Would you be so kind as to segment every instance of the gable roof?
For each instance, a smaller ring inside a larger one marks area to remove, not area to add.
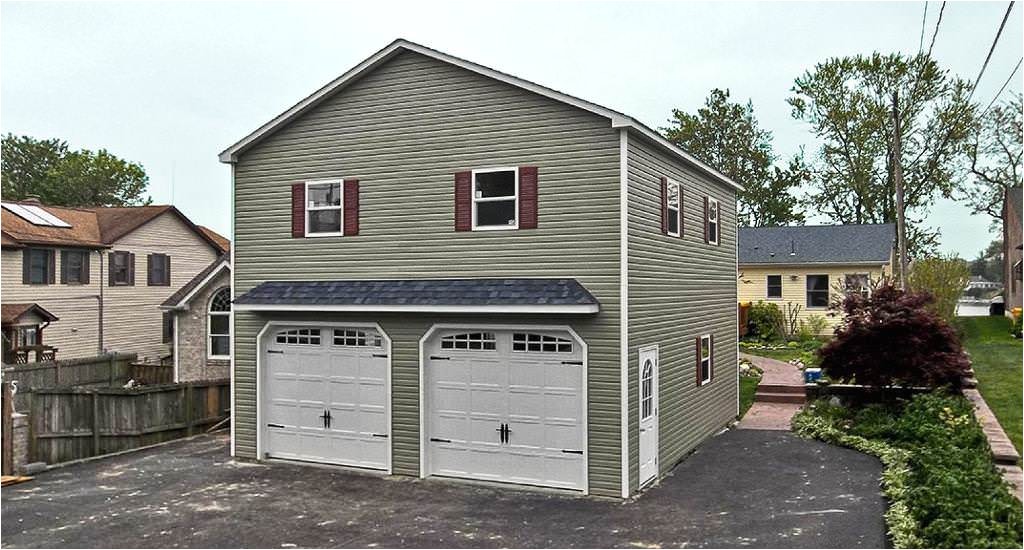
[[[285,125],[402,52],[410,51],[438,60],[552,99],[595,114],[608,119],[612,128],[626,128],[641,135],[715,180],[737,190],[743,190],[742,186],[710,166],[694,157],[647,126],[627,115],[553,89],[402,39],[398,39],[254,131],[220,153],[219,158],[222,163],[234,163],[240,154]]]
[[[224,270],[231,270],[230,258],[226,253],[215,260],[169,297],[161,304],[160,308],[168,310],[175,309],[185,309],[193,296],[204,288],[211,282],[216,279],[216,276]]]
[[[880,264],[890,262],[895,236],[895,224],[884,224],[797,226],[765,227],[740,227],[738,233],[738,264],[743,265],[770,264],[780,265],[803,264]]]
[[[203,231],[175,207],[170,205],[158,205],[127,207],[63,207],[46,205],[33,201],[9,201],[18,204],[28,204],[36,206],[68,223],[70,227],[43,226],[34,224],[4,209],[0,217],[3,235],[2,246],[9,248],[19,248],[28,245],[43,245],[88,248],[109,248],[114,242],[163,214],[169,213],[178,217],[202,239],[220,254],[227,251],[214,236],[224,238],[211,231]]]
[[[4,304],[0,305],[0,323],[7,325],[15,322],[21,317],[30,312],[36,313],[40,317],[49,322],[60,320],[54,315],[35,303],[15,303],[13,304]]]
[[[211,229],[202,225],[197,225],[198,229],[201,231],[218,245],[224,253],[228,252],[230,248],[230,240]]]

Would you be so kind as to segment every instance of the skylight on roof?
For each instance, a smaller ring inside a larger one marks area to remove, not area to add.
[[[31,223],[38,226],[43,226],[69,228],[72,226],[59,218],[51,214],[39,206],[4,202],[2,207]]]

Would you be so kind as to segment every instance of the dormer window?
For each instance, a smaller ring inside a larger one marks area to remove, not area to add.
[[[495,169],[473,170],[472,219],[472,226],[474,230],[499,230],[518,229],[519,224],[518,215],[518,168],[495,168]]]

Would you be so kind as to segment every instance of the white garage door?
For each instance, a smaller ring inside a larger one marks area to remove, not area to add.
[[[425,437],[427,474],[582,490],[586,490],[585,385],[584,349],[571,334],[560,331],[530,330],[492,330],[471,328],[464,330],[439,330],[426,342]]]
[[[374,328],[355,326],[274,326],[263,336],[264,358],[263,416],[265,439],[263,449],[267,456],[378,469],[388,469],[389,436],[387,406],[388,343],[385,337]]]

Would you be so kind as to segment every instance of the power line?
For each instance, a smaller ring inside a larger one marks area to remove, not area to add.
[[[923,50],[923,42],[925,31],[928,9],[928,1],[926,0],[924,3],[924,13],[922,19],[921,30],[919,42],[919,55]]]
[[[1003,84],[999,90],[995,95],[991,101],[982,113],[980,118],[984,116],[992,107],[1014,77],[1024,61],[1024,57],[1022,57],[1017,63],[1010,75]]]
[[[1011,12],[1015,2],[1011,1],[1005,13],[994,40],[990,48],[983,64],[975,81],[967,100],[969,104],[986,69],[1003,31],[1006,23]]]
[[[943,1],[942,5],[941,5],[939,14],[930,44],[927,56],[930,57],[934,46],[939,28],[941,24],[944,11],[946,5],[946,1]]]

